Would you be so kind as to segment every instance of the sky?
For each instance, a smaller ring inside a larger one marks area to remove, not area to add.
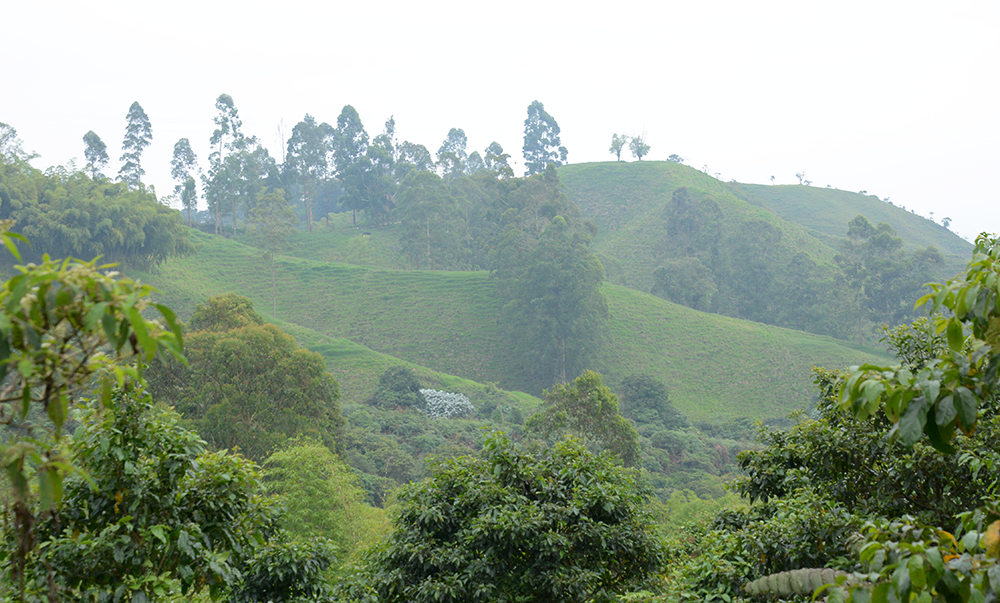
[[[584,3],[511,0],[500,3],[425,1],[346,2],[177,0],[171,2],[33,1],[4,6],[4,85],[0,91],[0,121],[15,127],[26,149],[39,153],[36,168],[84,162],[82,136],[92,129],[106,142],[112,161],[104,173],[117,174],[127,111],[138,100],[152,122],[153,142],[141,157],[146,179],[162,197],[174,190],[168,169],[175,141],[187,137],[206,168],[216,100],[223,92],[233,97],[247,134],[256,135],[280,162],[283,139],[306,113],[334,125],[343,105],[353,105],[373,138],[393,115],[398,137],[437,150],[451,128],[463,128],[472,153],[497,140],[510,155],[516,173],[523,173],[521,150],[527,105],[538,99],[558,122],[570,164],[614,160],[609,151],[612,134],[646,135],[652,161],[676,155],[728,182],[794,184],[800,171],[816,186],[871,193],[938,221],[949,216],[952,230],[970,240],[981,231],[1000,232],[1000,187],[994,182],[1000,159],[1000,4],[994,0],[941,2],[876,0],[826,2],[725,0]]]

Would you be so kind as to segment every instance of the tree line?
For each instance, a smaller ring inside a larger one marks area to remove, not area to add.
[[[312,232],[315,220],[324,218],[332,211],[363,212],[375,225],[385,222],[396,205],[396,196],[410,170],[432,171],[448,178],[487,170],[505,177],[513,176],[508,154],[494,141],[482,152],[468,151],[466,134],[461,128],[452,128],[434,156],[423,144],[396,140],[394,118],[387,119],[382,133],[370,138],[357,111],[351,105],[344,106],[335,124],[319,123],[309,113],[293,127],[279,162],[268,153],[257,137],[245,133],[233,98],[225,93],[216,98],[215,128],[209,140],[211,151],[203,170],[187,137],[175,142],[170,172],[176,183],[172,193],[192,222],[198,206],[198,180],[217,235],[228,219],[234,235],[241,215],[245,225],[259,197],[276,189],[286,191],[308,230]],[[526,177],[544,170],[549,163],[559,166],[566,162],[568,151],[561,143],[559,125],[538,100],[529,105],[524,126],[524,160]],[[141,165],[142,150],[152,141],[152,125],[137,101],[126,115],[126,131],[118,179],[134,190],[145,173]],[[83,137],[88,171],[96,181],[109,161],[107,146],[96,132],[90,131]]]

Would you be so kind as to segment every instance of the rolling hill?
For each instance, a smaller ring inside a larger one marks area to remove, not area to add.
[[[398,271],[287,257],[279,257],[277,318],[269,315],[308,347],[326,356],[331,372],[340,380],[345,403],[359,402],[369,396],[380,372],[398,359],[434,371],[439,382],[466,380],[482,383],[494,382],[507,389],[517,389],[519,384],[506,372],[499,320],[499,304],[487,272]],[[700,312],[622,287],[605,285],[611,309],[611,338],[593,366],[613,388],[626,374],[641,372],[661,377],[668,385],[673,403],[693,420],[720,422],[736,417],[777,418],[812,404],[810,368],[813,364],[837,367],[868,361],[886,360],[885,356],[832,339]],[[169,261],[157,273],[142,275],[143,279],[161,290],[160,300],[175,308],[181,316],[188,316],[196,303],[212,295],[234,291],[251,298],[266,317],[271,307],[270,282],[258,251],[233,240],[198,234],[199,254]],[[324,236],[322,232],[299,237]]]

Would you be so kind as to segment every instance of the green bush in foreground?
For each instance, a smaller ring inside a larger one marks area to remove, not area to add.
[[[645,507],[646,493],[635,471],[618,466],[609,454],[594,455],[576,439],[567,439],[535,455],[523,452],[501,433],[491,433],[479,455],[451,459],[436,466],[430,479],[401,489],[394,533],[368,557],[368,565],[343,586],[341,596],[348,600],[391,602],[474,602],[613,601],[616,595],[643,586],[662,567],[664,552]]]

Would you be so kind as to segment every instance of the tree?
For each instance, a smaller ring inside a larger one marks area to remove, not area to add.
[[[350,105],[345,105],[338,117],[336,129],[332,136],[333,158],[337,176],[345,192],[343,203],[347,208],[352,210],[354,223],[356,223],[357,210],[368,210],[365,180],[366,174],[365,166],[359,165],[368,148],[368,135],[364,128],[357,111]]]
[[[654,283],[651,289],[652,294],[667,300],[701,311],[709,311],[713,297],[717,294],[718,289],[713,279],[712,271],[702,263],[698,257],[683,257],[667,260],[653,271],[653,277]]]
[[[187,211],[189,227],[193,225],[192,212],[197,211],[197,184],[193,176],[189,176],[185,181],[182,189],[180,193],[180,199],[182,208]]]
[[[805,181],[805,172],[803,171],[801,172],[797,172],[795,175],[798,180],[800,185],[803,185]]]
[[[126,133],[122,144],[123,154],[120,159],[123,163],[119,171],[119,179],[127,184],[130,189],[137,189],[145,172],[142,168],[140,162],[143,151],[151,142],[152,138],[151,124],[147,115],[137,101],[132,103],[126,117]]]
[[[645,133],[644,135],[632,137],[629,143],[629,148],[632,155],[641,161],[642,157],[648,155],[650,147],[645,141]]]
[[[629,144],[629,136],[625,135],[619,135],[615,133],[612,138],[611,146],[609,150],[610,153],[616,156],[616,160],[620,162],[620,157],[622,150]]]
[[[432,169],[434,164],[432,156],[425,146],[407,141],[399,143],[397,163],[396,176],[400,180],[407,175],[411,169],[415,169],[419,171],[426,171]]]
[[[672,154],[668,157],[668,161],[670,161],[676,163],[683,163],[686,159],[676,154]]]
[[[306,114],[302,121],[295,125],[287,144],[287,152],[284,167],[287,173],[293,175],[298,181],[304,207],[307,229],[312,232],[313,209],[312,203],[316,196],[320,185],[327,177],[329,173],[327,139],[333,135],[333,129],[326,123],[318,124],[311,115]]]
[[[254,237],[256,246],[263,251],[269,263],[272,276],[272,316],[276,317],[276,284],[275,255],[286,247],[289,235],[293,233],[298,220],[284,197],[284,192],[280,189],[262,196],[251,214],[251,221],[254,226]]]
[[[932,292],[918,299],[917,306],[929,306],[936,333],[946,333],[948,346],[917,371],[904,365],[888,366],[864,365],[853,368],[840,391],[840,406],[862,419],[881,413],[895,426],[894,433],[905,445],[912,446],[925,434],[933,448],[946,452],[953,452],[952,440],[957,432],[972,435],[975,431],[985,402],[995,400],[1000,373],[1000,294],[994,285],[1000,278],[1000,239],[984,233],[977,238],[973,256],[965,272],[943,284],[932,284]],[[951,315],[937,314],[943,308]]]
[[[84,155],[87,162],[87,169],[90,170],[92,179],[96,180],[101,174],[100,170],[108,164],[109,160],[106,144],[101,139],[95,132],[91,130],[86,133],[83,138],[85,145]]]
[[[419,381],[414,373],[410,368],[403,366],[393,366],[385,370],[379,378],[379,384],[373,396],[373,403],[378,406],[389,408],[411,408],[424,409],[427,403],[422,393]]]
[[[187,210],[189,227],[192,223],[192,211],[196,209],[196,190],[193,196],[188,188],[196,188],[193,176],[193,171],[197,170],[197,158],[187,138],[181,138],[175,143],[171,163],[171,176],[177,183],[174,188],[174,195],[181,199],[183,208]]]
[[[601,375],[589,370],[584,372],[571,383],[560,383],[544,394],[545,400],[541,411],[530,418],[526,424],[526,431],[547,438],[558,437],[568,433],[597,448],[611,451],[628,467],[638,466],[639,462],[638,434],[632,424],[619,413],[618,398],[603,384]]]
[[[473,151],[466,160],[465,174],[470,176],[486,169],[484,160],[478,151]]]
[[[113,382],[123,383],[127,376],[142,382],[142,370],[125,364],[135,356],[149,361],[158,353],[167,352],[181,359],[181,329],[172,310],[155,304],[166,325],[145,319],[140,312],[150,306],[150,288],[108,272],[94,262],[52,260],[46,256],[41,263],[18,267],[18,274],[0,286],[0,395],[0,423],[14,427],[11,438],[0,444],[0,457],[11,487],[7,512],[12,537],[5,542],[12,549],[5,553],[11,577],[18,586],[20,600],[25,600],[26,568],[30,557],[37,551],[39,517],[57,511],[62,502],[66,476],[76,471],[73,458],[62,449],[62,430],[78,397],[100,383],[102,404],[110,405]],[[15,241],[24,237],[7,233],[9,222],[2,225],[0,237],[7,248],[20,260]]]
[[[209,325],[203,330],[193,330],[185,336],[185,346],[190,367],[167,362],[151,366],[148,372],[150,385],[156,398],[177,408],[193,428],[216,449],[237,448],[250,459],[261,461],[289,438],[305,435],[317,438],[332,450],[343,450],[344,420],[340,412],[338,383],[328,372],[322,356],[302,348],[292,337],[273,325],[263,323],[248,300],[236,296],[212,303],[203,310],[196,308],[193,325]],[[218,322],[205,321],[200,316],[204,313],[219,317]],[[246,325],[223,330],[227,325]],[[235,316],[226,316],[226,308]]]
[[[618,390],[620,406],[622,415],[638,424],[657,424],[668,430],[675,430],[685,428],[689,426],[687,417],[675,408],[670,402],[667,389],[663,382],[653,376],[640,374],[633,374],[624,378]]]
[[[55,573],[55,590],[60,596],[80,600],[161,600],[176,579],[186,595],[208,588],[214,597],[236,584],[259,539],[269,539],[276,533],[274,503],[263,496],[259,469],[238,455],[206,452],[203,440],[179,425],[180,418],[172,411],[154,407],[149,396],[137,388],[119,390],[105,409],[91,404],[82,418],[83,427],[70,444],[70,453],[87,476],[75,475],[66,480],[63,508],[39,525],[41,547],[29,571],[41,583],[47,570]]]
[[[388,521],[384,511],[367,505],[355,470],[317,440],[308,438],[295,438],[269,456],[264,463],[265,485],[268,493],[278,496],[283,508],[282,525],[292,538],[301,542],[307,541],[316,534],[323,534],[336,548],[343,560],[360,546],[380,537],[387,531]]]
[[[587,360],[599,345],[605,329],[608,313],[606,300],[599,288],[605,276],[601,264],[589,249],[590,237],[586,234],[572,231],[565,218],[557,215],[543,231],[536,247],[525,257],[524,264],[511,289],[511,297],[502,310],[503,319],[511,339],[510,345],[533,385],[544,387],[554,382],[567,382],[567,375],[584,369]]]
[[[484,163],[486,169],[496,174],[498,178],[506,179],[514,176],[513,171],[509,164],[510,155],[505,153],[501,145],[494,140],[485,150]]]
[[[430,270],[454,268],[461,253],[461,217],[456,202],[446,182],[435,173],[427,171],[412,171],[402,182],[398,202],[398,212],[405,233],[400,242],[402,250],[414,266]]]
[[[456,128],[451,128],[437,153],[437,165],[441,168],[443,177],[453,177],[465,173],[466,163],[468,156],[466,151],[467,143],[467,138],[464,130]]]
[[[528,116],[524,123],[524,139],[523,152],[526,170],[525,175],[529,176],[544,171],[549,163],[553,163],[558,168],[566,162],[568,152],[565,147],[561,146],[559,127],[554,118],[545,111],[542,103],[536,100],[529,105],[527,112]]]
[[[345,594],[357,596],[371,588],[381,602],[475,602],[614,601],[616,596],[643,583],[662,567],[663,551],[644,507],[645,492],[637,472],[617,466],[608,455],[593,455],[580,443],[570,438],[534,455],[522,452],[501,433],[488,434],[480,455],[450,459],[435,466],[429,480],[406,486],[400,491],[395,529],[370,557],[366,580]]]

